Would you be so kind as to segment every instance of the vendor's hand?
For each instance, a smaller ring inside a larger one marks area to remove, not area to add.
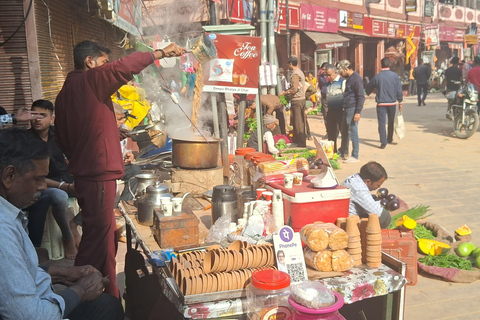
[[[76,292],[82,302],[85,301],[90,301],[95,299],[99,297],[103,292],[105,285],[109,284],[110,282],[108,278],[102,276],[102,274],[98,271],[88,274],[88,275],[80,279],[73,285],[69,288]]]
[[[353,120],[355,121],[353,122],[358,122],[360,120],[361,116],[360,114],[355,114]]]
[[[127,129],[120,127],[119,130],[120,140],[123,140],[131,136],[130,133],[131,132]]]
[[[18,109],[15,114],[15,117],[17,121],[29,121],[38,119],[42,119],[45,117],[38,112],[32,111],[31,111],[24,107],[22,107]]]
[[[53,283],[61,283],[68,286],[72,285],[80,279],[92,273],[99,272],[99,271],[89,264],[84,266],[63,267],[59,266],[49,266],[48,273],[50,274]]]
[[[403,109],[403,104],[401,103],[399,103],[399,111],[402,111]]]
[[[167,47],[163,48],[163,50],[165,53],[165,57],[169,57],[180,56],[187,52],[187,49],[183,47],[178,46],[176,43],[172,42]]]
[[[125,164],[129,164],[133,162],[135,159],[135,157],[133,153],[131,152],[127,152],[124,157],[124,160]]]

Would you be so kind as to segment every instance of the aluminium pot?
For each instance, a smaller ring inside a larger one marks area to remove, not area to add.
[[[220,143],[222,139],[211,137],[204,138],[202,137],[193,137],[188,139],[176,138],[172,138],[172,161],[173,165],[184,169],[205,169],[217,167],[220,154]]]

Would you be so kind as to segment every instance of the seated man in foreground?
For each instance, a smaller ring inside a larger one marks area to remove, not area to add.
[[[35,201],[46,187],[45,178],[48,173],[49,163],[49,153],[47,143],[28,130],[13,128],[0,131],[0,232],[2,236],[0,240],[0,254],[3,262],[0,266],[0,319],[47,319],[51,320],[68,318],[73,319],[124,320],[123,309],[120,300],[111,295],[102,292],[109,280],[102,277],[101,273],[91,266],[82,266],[66,268],[53,266],[43,269],[38,266],[37,254],[26,232],[27,217],[19,208],[27,207]],[[52,279],[68,286],[60,295],[55,294],[52,289]]]
[[[341,184],[349,188],[351,192],[351,196],[349,208],[349,215],[357,215],[361,218],[368,218],[369,214],[377,214],[379,217],[381,228],[383,229],[387,228],[391,221],[390,213],[381,206],[380,202],[374,200],[370,192],[380,188],[388,177],[385,169],[378,162],[371,161],[361,167],[360,171],[361,172],[348,177]]]

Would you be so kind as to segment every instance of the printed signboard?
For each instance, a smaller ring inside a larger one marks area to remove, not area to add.
[[[253,94],[258,93],[259,81],[259,70],[261,54],[261,37],[256,37],[214,34],[209,35],[216,47],[217,51],[217,57],[204,65],[204,84],[203,91],[206,92]]]
[[[327,8],[319,6],[306,4],[301,4],[301,19],[302,29],[310,31],[323,32],[338,33],[338,9],[334,8]]]

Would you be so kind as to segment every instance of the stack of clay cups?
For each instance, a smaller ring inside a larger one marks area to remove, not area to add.
[[[376,268],[380,267],[381,263],[382,237],[381,228],[378,215],[374,214],[370,214],[368,220],[365,231],[366,231],[366,264],[371,267]]]
[[[349,239],[347,247],[347,251],[350,255],[353,261],[355,266],[362,264],[362,248],[360,232],[358,227],[359,221],[359,217],[356,215],[350,215],[346,220],[346,231],[348,235]]]

